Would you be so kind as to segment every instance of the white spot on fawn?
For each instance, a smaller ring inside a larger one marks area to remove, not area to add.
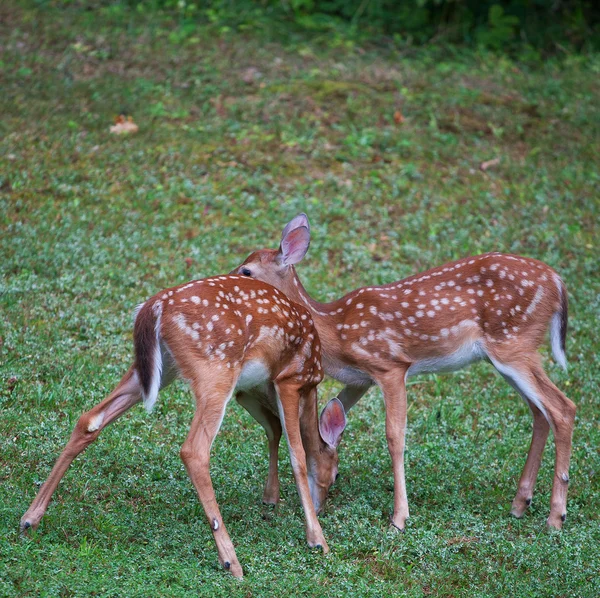
[[[538,304],[541,300],[544,293],[543,287],[539,286],[533,299],[531,303],[526,310],[526,314],[532,314]]]

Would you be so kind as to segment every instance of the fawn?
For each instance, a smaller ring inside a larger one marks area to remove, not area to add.
[[[81,416],[68,442],[38,494],[21,520],[21,531],[37,527],[57,486],[74,458],[96,439],[103,428],[140,401],[151,411],[159,391],[179,375],[189,382],[196,400],[196,408],[189,434],[181,449],[181,457],[196,489],[215,539],[220,563],[236,577],[243,577],[243,572],[217,505],[209,471],[210,449],[222,422],[228,401],[235,393],[237,401],[265,428],[269,442],[270,461],[268,478],[263,497],[265,502],[276,503],[279,497],[277,451],[282,431],[287,437],[294,476],[306,518],[306,533],[309,546],[329,550],[316,515],[337,475],[338,461],[337,448],[346,423],[344,409],[337,399],[330,401],[318,418],[316,387],[323,377],[320,343],[310,311],[292,302],[281,292],[269,284],[239,276],[231,275],[202,279],[162,291],[144,303],[137,312],[134,328],[135,362],[110,395]]]
[[[556,448],[554,477],[548,526],[560,529],[565,520],[571,444],[576,407],[549,379],[543,368],[538,351],[550,329],[551,347],[556,361],[566,369],[565,341],[567,329],[568,303],[566,287],[557,273],[544,263],[525,257],[496,253],[467,257],[390,284],[368,286],[352,291],[340,299],[326,304],[315,301],[305,290],[294,267],[306,254],[310,241],[310,228],[307,216],[301,213],[287,224],[283,231],[279,250],[256,250],[233,273],[267,282],[310,311],[322,343],[323,365],[326,374],[346,384],[339,397],[347,412],[374,383],[382,389],[386,410],[386,434],[394,475],[394,509],[391,523],[402,531],[409,515],[404,470],[406,412],[406,377],[425,372],[454,371],[482,358],[489,361],[526,401],[533,415],[533,437],[511,513],[520,518],[530,504],[549,429],[553,431]]]

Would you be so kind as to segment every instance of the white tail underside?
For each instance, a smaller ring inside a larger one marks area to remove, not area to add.
[[[562,347],[560,330],[561,328],[561,314],[557,312],[552,316],[550,327],[550,336],[552,352],[556,361],[563,369],[567,370],[567,364],[566,355]]]
[[[162,314],[162,309],[155,310],[156,316],[155,330],[156,340],[154,348],[152,376],[151,379],[150,389],[148,393],[142,393],[142,395],[144,406],[148,413],[151,412],[156,402],[161,385],[163,362],[161,347],[160,334]]]

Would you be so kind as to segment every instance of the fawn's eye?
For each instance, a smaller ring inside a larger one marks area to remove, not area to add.
[[[241,270],[241,274],[248,277],[252,276],[252,272],[247,268],[242,268]]]

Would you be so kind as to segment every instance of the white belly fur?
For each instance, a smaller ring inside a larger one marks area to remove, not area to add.
[[[351,366],[347,366],[339,369],[330,375],[337,380],[349,386],[366,387],[371,386],[374,382],[367,374],[358,369]]]
[[[408,370],[407,375],[412,376],[422,373],[449,372],[459,370],[472,363],[488,357],[479,340],[474,342],[467,343],[462,346],[455,352],[445,356],[427,358],[412,364]]]
[[[252,360],[244,364],[240,375],[236,385],[236,391],[245,391],[257,388],[258,389],[264,389],[265,395],[267,391],[267,384],[270,380],[270,372],[262,361],[258,360]]]

